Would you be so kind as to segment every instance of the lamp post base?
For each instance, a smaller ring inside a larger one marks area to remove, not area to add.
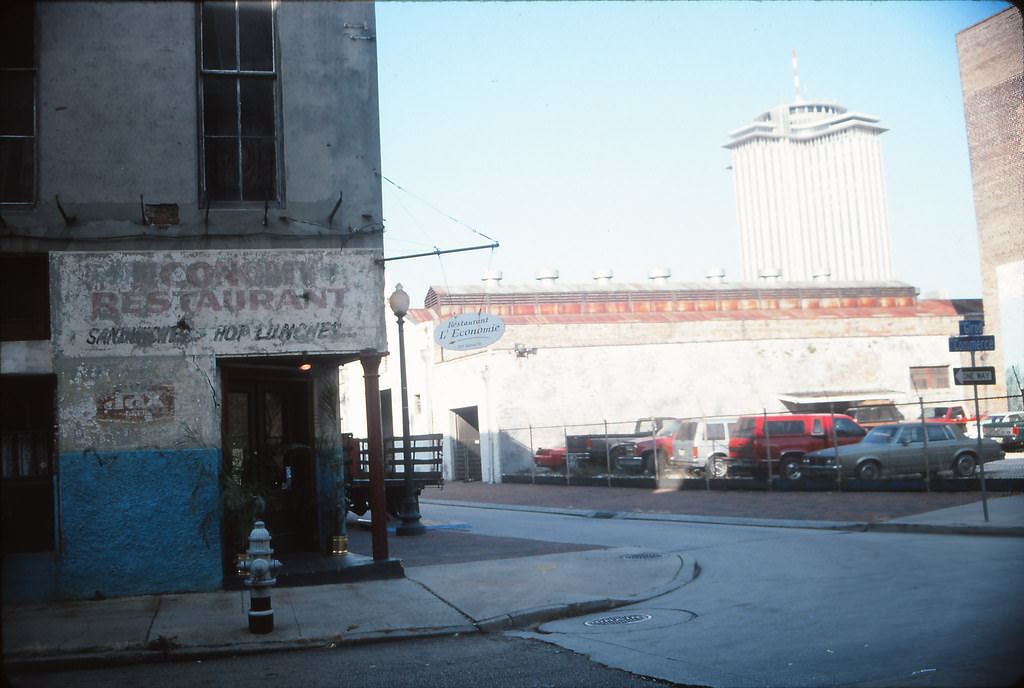
[[[399,516],[401,523],[397,525],[395,531],[396,535],[403,536],[421,535],[425,534],[426,529],[421,520],[421,516],[418,506],[418,500],[414,499],[411,500],[407,499],[403,506],[403,511]]]

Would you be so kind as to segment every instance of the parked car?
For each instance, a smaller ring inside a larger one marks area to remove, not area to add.
[[[884,424],[904,421],[904,414],[892,403],[874,404],[852,407],[846,410],[846,414],[863,427],[867,429]]]
[[[993,414],[982,414],[980,418],[981,436],[985,437],[986,426],[1000,422],[1008,414],[1004,413],[995,413]],[[964,425],[964,431],[966,436],[973,438],[978,438],[978,429],[979,423],[975,422],[969,422]]]
[[[967,477],[973,474],[979,464],[1002,459],[1005,455],[998,443],[992,440],[981,439],[981,455],[979,456],[979,440],[965,437],[948,424],[911,422],[879,426],[871,430],[860,443],[810,452],[804,455],[801,465],[801,474],[805,476],[820,475],[833,475],[840,469],[843,476],[869,480],[875,480],[887,475],[922,473],[936,474],[940,471],[951,470],[958,476]]]
[[[728,453],[729,428],[737,418],[705,418],[670,420],[652,438],[635,440],[633,454],[615,459],[615,469],[622,471],[640,472],[646,474],[676,469],[699,475],[703,473],[708,462],[713,456],[721,475],[715,477],[724,477],[725,467],[721,461]]]
[[[983,420],[982,429],[983,436],[999,442],[1004,451],[1014,451],[1024,448],[1024,412],[1012,412],[1003,414],[989,422]]]
[[[785,479],[799,479],[802,458],[805,453],[833,446],[859,442],[866,434],[866,430],[848,416],[840,414],[780,414],[770,415],[744,416],[739,418],[730,436],[728,457],[724,459],[729,476],[751,475],[761,477],[777,475]]]
[[[609,460],[613,462],[622,457],[634,456],[635,442],[640,439],[648,439],[657,435],[667,423],[676,422],[677,419],[669,417],[651,417],[635,420],[633,432],[627,433],[597,433],[582,435],[566,435],[567,453],[577,462],[590,462],[603,466]]]
[[[962,427],[971,419],[962,406],[926,406],[918,417],[919,421],[922,419],[927,422],[936,422],[957,424]]]
[[[553,470],[562,469],[565,465],[566,448],[562,448],[539,448],[534,455],[534,464],[538,467],[548,468]]]

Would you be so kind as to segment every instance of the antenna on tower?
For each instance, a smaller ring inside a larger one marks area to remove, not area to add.
[[[793,75],[795,94],[795,102],[799,103],[801,102],[800,87],[798,67],[797,56],[794,48],[792,51],[792,61]]]

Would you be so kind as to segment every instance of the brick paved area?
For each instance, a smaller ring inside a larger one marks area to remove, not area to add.
[[[440,490],[427,488],[421,496],[425,499],[555,507],[600,511],[682,514],[794,520],[819,520],[867,522],[891,519],[979,501],[980,492],[783,492],[749,491],[657,490],[623,487],[579,487],[501,483],[497,484],[449,482]],[[994,493],[989,498],[999,498]]]

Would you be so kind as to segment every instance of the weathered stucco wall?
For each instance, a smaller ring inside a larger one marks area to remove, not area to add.
[[[381,254],[369,249],[343,251],[317,250],[65,253],[52,254],[52,273],[55,277],[51,302],[57,307],[53,333],[58,357],[158,354],[220,355],[345,352],[385,346],[383,314],[379,298],[383,290],[381,271],[374,261]]]
[[[29,251],[98,247],[116,249],[236,247],[243,235],[247,248],[305,245],[337,248],[342,236],[347,247],[381,247],[383,242],[375,18],[373,2],[283,2],[276,9],[281,195],[266,212],[262,202],[227,208],[207,207],[200,195],[199,161],[199,2],[168,0],[159,2],[37,2],[39,46],[38,95],[38,194],[34,206],[6,208],[4,218],[12,233],[2,242],[12,250]],[[176,205],[176,222],[163,227],[143,221],[142,203]]]

